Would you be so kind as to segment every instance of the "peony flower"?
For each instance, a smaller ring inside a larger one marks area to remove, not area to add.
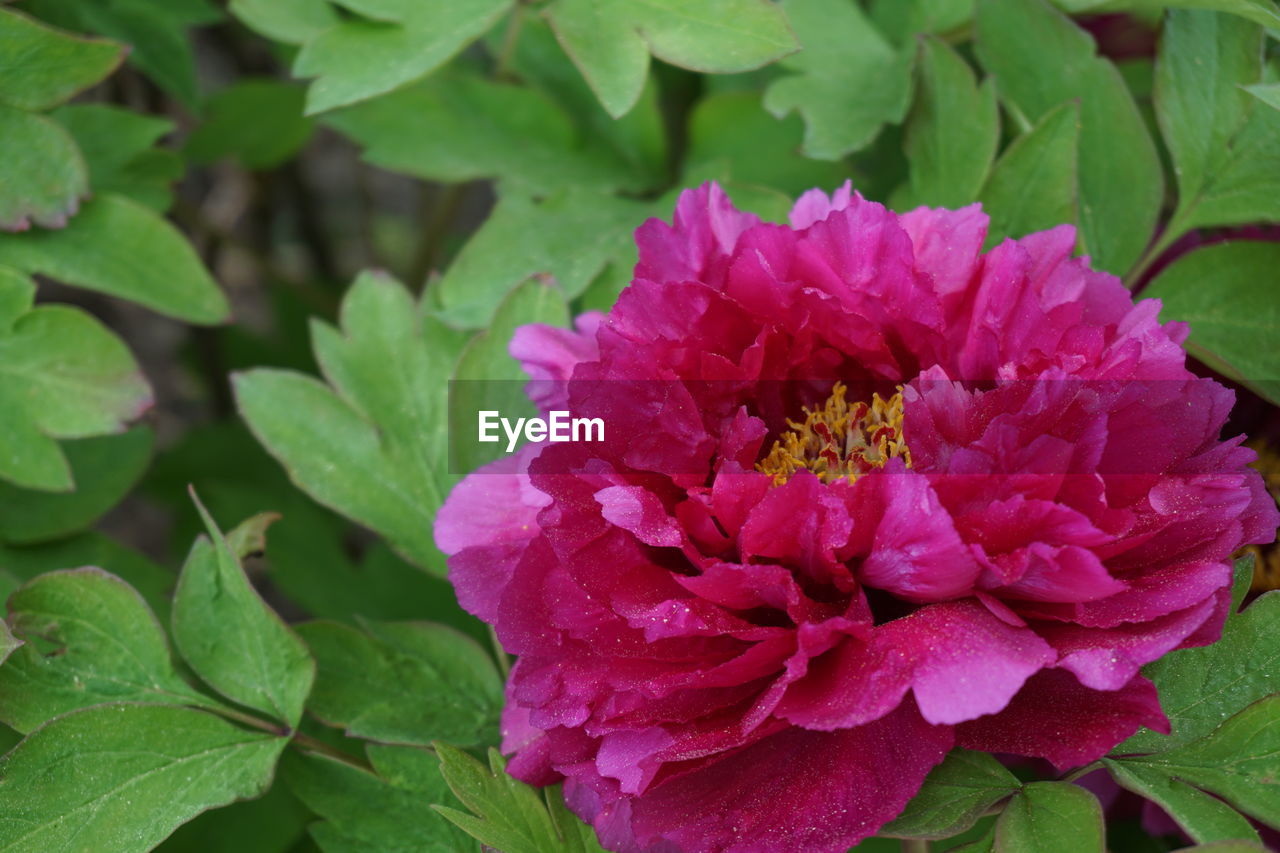
[[[988,221],[977,205],[957,211],[922,209],[900,216],[849,191],[805,193],[786,226],[758,222],[711,185],[683,194],[671,225],[653,219],[639,229],[635,278],[606,317],[585,317],[575,330],[520,328],[510,348],[535,380],[529,392],[541,407],[606,420],[606,441],[533,445],[463,479],[440,512],[435,529],[462,606],[492,625],[514,663],[502,732],[512,774],[537,785],[563,780],[567,804],[615,851],[843,851],[896,816],[952,746],[1046,758],[1062,769],[1095,760],[1142,725],[1168,731],[1155,689],[1138,668],[1173,649],[1213,642],[1230,607],[1231,552],[1273,538],[1278,518],[1240,438],[1218,440],[1234,395],[1184,368],[1185,325],[1158,323],[1159,302],[1135,302],[1117,279],[1071,257],[1076,233],[1066,225],[982,252]]]

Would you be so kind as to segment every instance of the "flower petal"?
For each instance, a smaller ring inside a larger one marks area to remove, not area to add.
[[[1161,709],[1154,685],[1142,676],[1136,676],[1120,689],[1112,691],[1097,691],[1084,686],[1066,670],[1046,670],[1033,677],[1002,713],[964,723],[957,728],[957,743],[965,748],[1045,758],[1061,770],[1086,764],[1103,756],[1116,744],[1143,726],[1165,733],[1169,732],[1169,722]]]
[[[867,726],[825,734],[790,728],[732,754],[657,784],[631,804],[631,830],[642,848],[666,841],[685,853],[755,853],[789,850],[817,853],[842,853],[898,814],[918,790],[929,770],[943,759],[953,740],[948,728],[927,725],[909,703],[894,714]]]

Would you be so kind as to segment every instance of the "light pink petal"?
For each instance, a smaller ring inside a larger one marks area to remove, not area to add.
[[[663,547],[679,547],[685,538],[675,518],[668,514],[660,499],[653,493],[639,486],[613,486],[602,489],[594,494],[595,499],[600,506],[603,517],[611,523],[634,534],[642,542],[648,545]]]
[[[920,208],[899,216],[899,220],[912,242],[916,269],[930,277],[937,293],[944,295],[961,291],[969,286],[978,269],[980,255],[990,220],[977,203],[955,211],[939,208]]]
[[[438,547],[449,556],[449,576],[462,608],[491,623],[497,618],[499,602],[513,571],[529,544],[541,532],[536,518],[540,509],[551,502],[551,498],[533,487],[526,472],[528,463],[542,448],[538,445],[526,445],[514,454],[502,457],[467,476],[454,488],[437,514],[434,523],[434,535]]]
[[[791,210],[789,218],[790,224],[793,229],[801,230],[827,218],[831,213],[845,209],[849,206],[854,195],[851,181],[847,181],[829,196],[820,189],[810,189],[801,195]]]
[[[566,409],[568,404],[567,384],[577,364],[596,360],[600,355],[595,333],[605,316],[599,312],[587,312],[576,318],[574,330],[549,326],[544,324],[529,324],[517,328],[509,345],[509,351],[532,380],[526,387],[530,399],[544,412]]]
[[[1052,648],[1032,631],[1004,623],[978,602],[971,600],[929,605],[908,616],[880,625],[876,634],[886,634],[884,641],[917,660],[912,679],[913,693],[925,719],[935,724],[953,724],[1002,710],[1027,679],[1057,658]]]

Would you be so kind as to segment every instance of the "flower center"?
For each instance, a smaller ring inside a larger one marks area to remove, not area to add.
[[[842,383],[835,383],[830,396],[821,407],[812,410],[805,408],[805,421],[787,421],[791,429],[776,441],[770,453],[755,466],[757,470],[772,476],[775,486],[782,485],[798,470],[809,469],[826,484],[845,478],[850,482],[873,470],[884,467],[890,458],[901,458],[911,468],[911,456],[903,435],[903,398],[900,390],[886,400],[874,393],[870,403],[858,402],[850,404],[845,398],[846,388]]]

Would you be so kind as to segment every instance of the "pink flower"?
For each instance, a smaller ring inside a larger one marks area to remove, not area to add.
[[[952,745],[1044,758],[1063,768],[1094,760],[1141,725],[1168,730],[1155,690],[1138,668],[1175,648],[1213,642],[1230,607],[1231,553],[1244,544],[1271,541],[1279,519],[1240,439],[1218,440],[1234,395],[1184,369],[1184,325],[1158,323],[1159,302],[1135,302],[1117,280],[1071,257],[1076,234],[1066,226],[982,251],[988,220],[978,207],[895,214],[850,192],[804,194],[786,226],[758,222],[711,185],[683,194],[672,225],[652,220],[637,230],[640,258],[633,281],[606,318],[587,318],[576,331],[523,327],[511,348],[528,366],[539,405],[606,420],[606,442],[537,445],[464,479],[439,514],[435,530],[463,606],[492,625],[517,661],[508,684],[504,736],[513,774],[538,785],[564,779],[567,802],[616,851],[843,851],[897,815]]]

